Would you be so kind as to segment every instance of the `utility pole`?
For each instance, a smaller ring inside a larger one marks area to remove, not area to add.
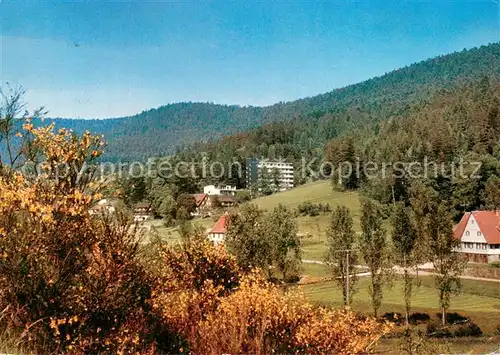
[[[347,273],[346,282],[346,292],[347,300],[346,309],[350,309],[350,299],[349,282],[350,278],[349,265],[349,254],[350,250],[348,248],[346,251],[346,275]]]
[[[350,300],[350,270],[349,272],[350,264],[350,252],[352,252],[352,249],[344,249],[340,250],[335,250],[335,252],[346,253],[346,274],[345,285],[344,285],[346,293],[346,303],[345,307],[346,309],[350,309],[349,298]]]

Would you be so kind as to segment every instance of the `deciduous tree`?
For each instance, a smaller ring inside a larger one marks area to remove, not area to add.
[[[285,282],[294,272],[297,277],[297,275],[301,260],[300,240],[297,234],[298,229],[296,220],[291,211],[283,205],[280,204],[270,213],[265,218],[266,233],[271,243],[272,262],[281,274]]]
[[[26,105],[23,99],[25,91],[22,87],[13,88],[9,87],[5,91],[0,89],[0,149],[0,173],[5,164],[12,168],[17,168],[29,160],[34,160],[36,152],[32,144],[34,138],[30,130],[23,129],[23,127],[33,127],[32,121],[42,117],[46,113],[42,107],[31,114],[26,110]]]
[[[404,292],[405,312],[405,320],[407,326],[411,307],[412,288],[413,278],[411,272],[413,268],[415,268],[417,262],[416,253],[416,243],[417,241],[415,228],[411,218],[411,209],[407,207],[401,202],[396,204],[392,221],[392,240],[394,248],[395,261],[402,267],[403,271]]]
[[[436,203],[434,208],[428,219],[427,229],[435,272],[437,274],[435,278],[442,315],[442,324],[445,325],[446,321],[446,314],[450,304],[450,299],[453,294],[459,294],[461,287],[460,276],[466,264],[465,260],[461,254],[455,250],[459,245],[460,241],[454,238],[452,219],[446,207],[442,204]]]
[[[337,285],[342,289],[343,299],[344,306],[348,307],[351,303],[353,294],[356,289],[357,278],[356,273],[356,267],[357,256],[355,250],[355,240],[356,236],[353,227],[353,221],[349,209],[344,206],[338,206],[336,210],[332,213],[330,225],[327,234],[327,251],[325,259]]]
[[[382,286],[383,288],[384,278],[390,274],[390,268],[389,255],[386,237],[386,231],[382,225],[383,219],[380,207],[373,201],[365,198],[362,202],[361,223],[362,234],[360,238],[359,247],[364,260],[370,271],[371,283],[369,287],[369,291],[375,318],[382,302],[383,294]]]
[[[271,264],[272,246],[271,240],[267,237],[265,225],[263,219],[263,211],[253,204],[244,204],[238,213],[230,214],[227,223],[226,244],[231,252],[235,255],[240,265],[247,270],[257,267],[261,268],[271,277],[271,270],[268,266]]]

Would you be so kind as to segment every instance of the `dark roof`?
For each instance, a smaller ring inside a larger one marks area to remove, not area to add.
[[[234,196],[230,195],[218,195],[213,197],[219,201],[220,202],[229,202],[234,203],[235,201],[235,200]]]
[[[196,205],[199,206],[205,199],[207,195],[202,193],[198,194],[193,194],[192,196],[194,197]]]
[[[139,203],[135,205],[135,209],[150,209],[151,207],[151,203]]]

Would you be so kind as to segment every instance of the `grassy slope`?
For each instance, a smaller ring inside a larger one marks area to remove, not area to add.
[[[154,229],[162,239],[170,243],[174,244],[180,241],[179,227],[165,227],[163,220],[159,219],[154,220],[149,220],[144,222],[144,226],[148,227],[150,226],[154,228]],[[215,223],[211,218],[197,218],[192,221],[193,227],[199,226],[207,230],[212,228]]]
[[[345,205],[350,209],[354,220],[354,228],[359,231],[359,222],[360,210],[359,197],[357,192],[345,192],[333,191],[330,181],[319,181],[303,185],[288,191],[278,193],[253,200],[252,203],[256,204],[261,208],[269,211],[280,204],[284,204],[291,209],[295,209],[299,204],[308,201],[312,203],[328,203],[332,209],[340,205]],[[303,259],[322,260],[325,251],[326,233],[330,219],[330,214],[323,214],[313,217],[306,217],[302,216],[298,218],[299,232],[302,236],[303,254]]]
[[[354,219],[354,228],[359,231],[359,219],[360,209],[358,192],[343,192],[333,191],[330,181],[319,181],[303,185],[288,191],[282,192],[252,200],[251,202],[268,211],[282,203],[291,209],[295,209],[299,204],[308,201],[314,203],[328,203],[332,209],[339,205],[345,205],[350,209]],[[326,232],[330,219],[330,214],[326,213],[313,217],[306,217],[302,216],[298,218],[299,232],[302,237],[303,253],[303,259],[322,260],[325,252]],[[177,227],[171,228],[164,227],[162,220],[145,221],[145,225],[152,225],[160,236],[168,241],[173,243],[177,242],[180,238]],[[210,218],[192,220],[193,224],[197,224],[207,229],[212,227],[215,222]]]
[[[309,201],[315,203],[329,203],[332,208],[338,205],[344,204],[345,205],[353,210],[353,215],[359,218],[359,209],[358,194],[355,192],[343,192],[333,191],[331,183],[329,180],[322,180],[302,185],[290,190],[258,198],[252,201],[252,203],[256,204],[261,208],[268,210],[271,210],[280,204],[283,204],[291,208],[295,208],[301,203]]]
[[[497,312],[500,324],[500,292],[499,294],[500,284],[493,282],[470,280],[463,280],[464,285],[461,294],[452,297],[452,311],[489,312]],[[320,284],[305,285],[304,290],[311,300],[320,303],[329,303],[341,305],[341,290],[332,282],[325,282]],[[414,307],[428,307],[437,308],[438,304],[437,293],[434,287],[434,276],[421,276],[422,283],[420,287],[415,287],[415,292],[411,302]],[[371,308],[370,303],[370,298],[368,293],[369,277],[363,277],[359,279],[358,287],[358,291],[354,296],[354,304],[353,308],[358,309]],[[402,288],[403,284],[400,280],[396,280],[392,289],[385,288],[384,305],[403,305]]]

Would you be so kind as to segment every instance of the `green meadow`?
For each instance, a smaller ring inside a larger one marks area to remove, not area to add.
[[[329,180],[324,180],[302,185],[290,190],[259,198],[251,201],[251,202],[268,211],[281,204],[293,209],[297,208],[299,204],[306,202],[328,204],[333,209],[340,205],[344,205],[350,209],[354,220],[354,227],[357,232],[360,228],[360,209],[359,194],[356,192],[348,192],[334,191]],[[298,221],[299,233],[302,239],[302,250],[304,259],[317,260],[322,260],[325,252],[326,234],[331,217],[329,213],[325,213],[314,217],[306,216],[302,216],[298,217]]]

